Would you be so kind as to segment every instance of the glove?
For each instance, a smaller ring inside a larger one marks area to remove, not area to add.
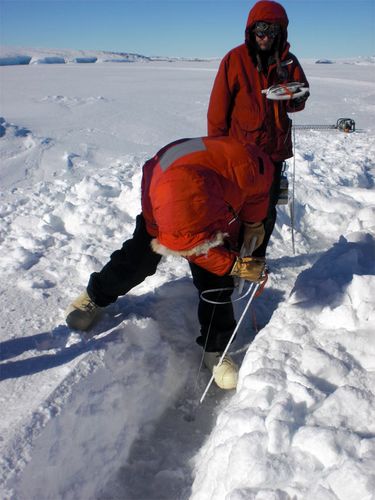
[[[262,243],[264,239],[265,233],[264,226],[262,222],[250,223],[245,222],[244,227],[243,244],[246,249],[250,250],[252,244],[253,238],[256,238],[255,247],[251,250],[254,250],[259,247]]]
[[[302,96],[298,97],[289,101],[291,107],[298,107],[304,103],[306,101],[310,94],[311,93],[307,92]]]
[[[259,282],[262,280],[265,267],[265,258],[247,257],[237,257],[230,274],[232,276],[251,281]]]

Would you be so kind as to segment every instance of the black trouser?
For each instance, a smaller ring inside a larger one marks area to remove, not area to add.
[[[155,273],[161,257],[153,251],[150,245],[152,238],[147,232],[144,219],[142,214],[137,216],[135,230],[132,238],[124,242],[121,249],[114,252],[111,256],[109,261],[100,272],[91,274],[87,290],[90,297],[98,306],[104,307],[116,301],[119,296],[124,295],[133,288]],[[199,298],[198,313],[198,318],[201,325],[201,335],[197,340],[198,344],[205,347],[206,351],[223,351],[236,325],[232,304],[218,305],[214,306]],[[190,263],[194,283],[200,294],[206,290],[228,287],[232,290],[209,294],[209,299],[216,301],[230,301],[233,286],[233,279],[229,276],[218,276],[205,270],[197,265]]]
[[[192,274],[194,284],[199,291],[198,317],[201,327],[201,336],[197,338],[197,343],[205,348],[207,352],[223,351],[225,348],[236,325],[231,298],[234,286],[233,278],[229,275],[221,276],[216,275],[192,263],[189,263]],[[201,298],[201,293],[208,290],[229,288],[222,291],[208,293],[204,295],[212,302],[220,302],[220,305],[215,305],[208,303]]]
[[[280,181],[283,162],[274,162],[274,166],[275,166],[273,182],[271,186],[270,193],[270,201],[267,216],[263,221],[265,232],[265,236],[263,241],[261,245],[253,252],[253,256],[260,257],[265,257],[268,244],[276,222],[277,212],[276,207],[279,195],[280,189]]]
[[[110,260],[99,273],[93,273],[90,277],[87,291],[91,299],[100,307],[104,307],[116,301],[119,296],[124,295],[133,288],[144,281],[146,277],[154,274],[162,257],[151,250],[150,244],[152,237],[147,233],[144,219],[142,215],[138,215],[136,219],[136,226],[132,238],[124,242],[121,249],[116,251],[110,256]]]

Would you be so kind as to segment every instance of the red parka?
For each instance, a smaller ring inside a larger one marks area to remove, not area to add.
[[[294,107],[293,101],[274,101],[267,99],[261,91],[275,84],[297,81],[309,86],[305,75],[297,59],[289,50],[287,39],[288,18],[283,7],[275,1],[259,1],[254,5],[249,14],[246,27],[246,42],[230,51],[222,60],[212,89],[208,111],[208,136],[230,135],[245,143],[255,143],[275,161],[281,161],[292,156],[291,123],[287,113],[303,110],[304,103]],[[265,73],[259,66],[259,55],[252,29],[257,21],[263,21],[280,25],[282,33],[275,39],[268,63],[268,68]]]
[[[273,163],[256,145],[243,145],[233,138],[227,137],[206,138],[182,139],[166,146],[144,165],[142,183],[142,212],[145,219],[148,233],[155,238],[152,243],[153,249],[158,253],[165,254],[176,253],[217,275],[227,274],[231,269],[237,254],[236,247],[241,221],[256,222],[265,218],[269,202],[269,191],[273,175]]]

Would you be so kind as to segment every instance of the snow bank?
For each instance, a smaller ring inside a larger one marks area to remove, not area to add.
[[[358,233],[349,241],[343,238],[329,251],[323,254],[314,265],[299,276],[290,299],[277,310],[268,326],[262,330],[247,352],[241,368],[238,392],[228,406],[219,416],[216,428],[198,458],[192,498],[257,498],[268,493],[273,498],[329,499],[332,492],[340,499],[372,498],[375,481],[373,470],[375,454],[375,442],[373,438],[375,427],[374,367],[375,342],[372,336],[375,316],[371,298],[375,292],[374,265],[373,258],[375,249],[373,236]]]
[[[197,474],[191,499],[220,498],[267,498],[327,499],[334,498],[350,500],[354,498],[372,499],[375,485],[374,463],[375,457],[375,398],[374,394],[375,342],[372,334],[375,321],[375,314],[371,297],[375,292],[374,263],[375,245],[373,236],[363,233],[354,235],[348,240],[342,238],[330,251],[323,253],[314,265],[299,276],[290,298],[278,308],[269,325],[262,330],[248,350],[241,368],[237,394],[219,415],[216,427],[197,458],[196,467]]]
[[[19,54],[20,55],[0,55],[0,66],[15,65],[27,65],[31,62],[32,58],[32,56]]]
[[[317,64],[334,64],[334,61],[333,61],[329,59],[320,59],[315,62]]]
[[[74,58],[70,59],[70,62],[77,63],[96,63],[98,59],[97,57],[72,57]]]
[[[276,310],[267,326],[263,328],[249,348],[243,361],[236,395],[219,415],[216,428],[196,458],[196,477],[191,498],[197,500],[209,498],[254,499],[263,498],[330,499],[351,500],[355,498],[372,500],[375,487],[374,465],[375,461],[375,339],[373,335],[375,322],[373,299],[375,295],[375,208],[373,173],[375,166],[372,160],[375,146],[373,141],[362,149],[357,146],[362,142],[359,136],[320,134],[313,153],[309,152],[314,136],[301,133],[296,138],[296,242],[297,251],[304,252],[309,265],[297,274],[290,295]],[[270,263],[287,279],[291,274],[288,266],[302,265],[302,255]],[[281,215],[276,228],[285,244],[290,238],[290,228],[284,226]],[[273,251],[283,255],[282,241],[273,239]],[[281,286],[280,278],[271,275],[270,287]],[[312,255],[313,248],[319,251]]]
[[[66,62],[65,58],[57,56],[47,56],[41,57],[35,56],[31,58],[30,64],[65,64]]]

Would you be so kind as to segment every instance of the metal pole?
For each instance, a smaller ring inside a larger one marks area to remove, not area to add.
[[[332,130],[337,129],[337,126],[335,125],[312,124],[311,125],[305,124],[307,125],[299,124],[295,124],[297,125],[293,125],[294,130],[295,129],[304,130]]]
[[[295,255],[295,179],[296,171],[295,164],[296,166],[295,160],[296,156],[295,151],[295,127],[294,125],[293,132],[293,161],[292,184],[292,199],[290,205],[291,232],[292,247],[293,255]]]

